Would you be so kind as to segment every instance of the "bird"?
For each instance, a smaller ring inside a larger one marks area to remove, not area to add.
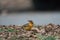
[[[29,31],[32,29],[33,25],[34,24],[32,20],[28,20],[29,23],[23,25],[23,29]]]

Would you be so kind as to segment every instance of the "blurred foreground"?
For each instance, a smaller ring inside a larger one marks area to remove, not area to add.
[[[60,25],[56,25],[51,23],[47,25],[41,25],[33,26],[33,28],[29,31],[23,30],[22,26],[12,25],[7,26],[5,25],[0,25],[0,40],[60,40]]]

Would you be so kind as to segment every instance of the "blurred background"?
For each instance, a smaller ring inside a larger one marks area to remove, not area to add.
[[[5,11],[10,12],[14,12],[19,11],[17,12],[22,11],[27,11],[25,10],[29,11],[27,10],[33,10],[34,7],[32,6],[34,6],[32,0],[0,0],[0,11],[4,11],[5,13]]]
[[[28,23],[28,20],[32,20],[33,21],[35,25],[43,25],[51,23],[56,24],[60,24],[60,13],[54,12],[25,12],[23,13],[19,13],[21,14],[17,13],[19,14],[15,13],[6,15],[0,15],[0,25],[22,25]]]
[[[60,11],[60,2],[57,0],[0,0],[0,25],[6,25],[13,24],[18,25],[19,24],[23,24],[27,22],[27,20],[32,20],[37,24],[48,24],[49,23],[60,24],[60,20],[59,22],[60,18],[60,13],[55,12],[56,11]],[[50,11],[54,11],[54,12],[50,12]],[[48,12],[45,12],[46,11]]]
[[[3,11],[14,12],[19,11],[17,12],[26,11],[32,11],[32,10],[36,11],[34,10],[39,11],[37,10],[42,11],[40,10],[45,11],[49,11],[47,10],[51,11],[55,10],[53,11],[58,10],[60,10],[60,1],[58,0],[0,0],[0,12]]]

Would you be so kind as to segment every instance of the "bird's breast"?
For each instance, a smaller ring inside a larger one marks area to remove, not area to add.
[[[29,22],[29,26],[32,27],[34,25],[30,23]]]

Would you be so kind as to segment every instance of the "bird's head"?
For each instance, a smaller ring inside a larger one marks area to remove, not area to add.
[[[33,24],[33,21],[32,20],[28,20],[29,23]]]

